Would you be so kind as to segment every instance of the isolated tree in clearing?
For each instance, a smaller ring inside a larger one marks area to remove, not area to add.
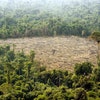
[[[98,46],[98,60],[100,60],[100,51],[99,53],[100,47],[100,32],[93,32],[90,37],[97,42]]]

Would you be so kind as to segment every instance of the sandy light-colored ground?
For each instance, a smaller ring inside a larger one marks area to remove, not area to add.
[[[64,69],[72,71],[75,63],[83,62],[86,61],[90,61],[96,64],[97,48],[97,47],[96,43],[85,38],[81,38],[73,36],[69,37],[40,37],[26,38],[14,39],[0,40],[0,45],[9,44],[12,46],[14,43],[16,46],[16,50],[18,50],[18,51],[22,49],[26,52],[24,53],[29,53],[30,50],[34,50],[36,54],[36,55],[35,59],[41,62],[42,64],[47,65],[47,68],[50,69],[58,69],[56,68]]]

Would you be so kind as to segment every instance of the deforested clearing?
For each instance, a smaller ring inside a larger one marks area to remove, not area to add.
[[[15,46],[15,50],[19,51],[23,50],[24,52],[28,54],[30,50],[34,50],[36,54],[35,57],[36,60],[40,62],[42,64],[47,66],[47,69],[65,69],[71,71],[73,71],[73,68],[76,63],[84,62],[85,61],[89,61],[93,63],[94,64],[96,64],[97,54],[97,45],[94,41],[90,40],[87,38],[82,38],[74,36],[69,36],[63,37],[64,36],[60,37],[40,37],[26,38],[12,39],[0,40],[0,45],[6,45],[8,44],[12,46],[13,44],[17,45]]]

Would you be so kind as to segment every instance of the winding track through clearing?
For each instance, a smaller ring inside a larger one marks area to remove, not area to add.
[[[24,53],[29,53],[30,50],[34,50],[36,54],[36,55],[35,59],[41,62],[42,64],[47,65],[47,68],[50,69],[58,69],[56,68],[62,69],[66,69],[72,71],[73,69],[74,64],[77,63],[86,61],[90,61],[96,64],[97,48],[97,47],[96,43],[85,38],[81,38],[73,36],[67,37],[69,36],[65,37],[61,36],[63,37],[39,37],[27,38],[11,39],[4,40],[0,40],[0,45],[9,44],[12,46],[12,44],[15,44],[16,46],[16,50],[19,51],[23,49],[26,52]]]

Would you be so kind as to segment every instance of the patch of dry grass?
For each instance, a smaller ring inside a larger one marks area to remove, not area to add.
[[[85,38],[81,38],[73,36],[69,37],[40,37],[26,38],[14,39],[0,40],[0,45],[9,44],[12,46],[12,44],[15,44],[16,46],[16,50],[18,51],[22,49],[26,52],[24,53],[29,53],[30,50],[34,50],[36,53],[36,57],[34,58],[42,63],[42,64],[47,65],[47,68],[50,69],[57,69],[55,68],[66,69],[72,71],[73,69],[74,64],[77,63],[86,61],[90,61],[96,64],[97,48],[97,47],[94,41],[89,40]]]

